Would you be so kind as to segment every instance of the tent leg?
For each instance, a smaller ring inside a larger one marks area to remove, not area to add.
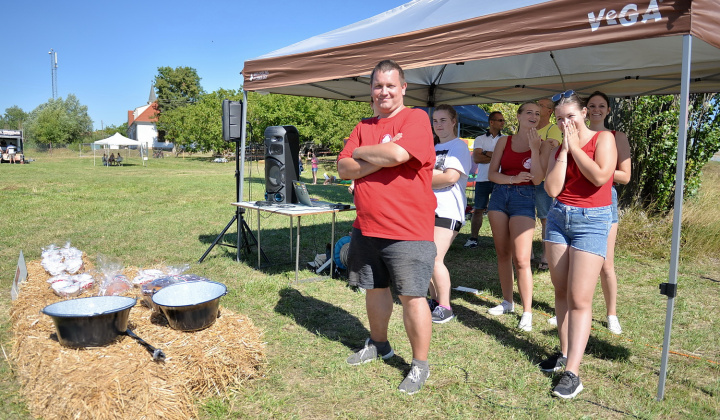
[[[689,99],[692,35],[683,35],[683,48],[681,82],[680,105],[676,170],[676,179],[674,209],[669,277],[669,284],[660,286],[662,291],[664,286],[670,285],[672,290],[676,287],[677,281],[681,228],[682,208],[684,193],[684,184],[688,123],[688,107]],[[658,402],[663,400],[667,369],[671,331],[674,308],[674,293],[668,293],[666,318],[657,397]]]

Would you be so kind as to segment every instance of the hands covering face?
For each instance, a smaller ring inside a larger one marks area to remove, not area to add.
[[[580,139],[579,138],[578,130],[575,124],[572,120],[566,119],[568,120],[563,121],[562,124],[564,139],[562,146],[562,149],[568,152],[579,146]]]

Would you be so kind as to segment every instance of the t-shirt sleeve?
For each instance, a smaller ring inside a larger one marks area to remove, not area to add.
[[[435,157],[431,129],[428,116],[424,111],[420,110],[411,109],[406,117],[397,131],[403,135],[401,139],[395,143],[404,148],[412,157],[416,159],[422,164],[429,162],[434,163]]]
[[[548,131],[547,138],[551,138],[557,140],[561,144],[563,140],[563,136],[561,131],[557,124],[553,124]]]
[[[344,158],[351,158],[354,150],[356,148],[359,146],[360,136],[360,127],[362,123],[360,123],[354,128],[348,140],[343,149],[338,156],[338,161]]]
[[[470,168],[470,155],[467,148],[463,142],[457,142],[448,150],[448,154],[445,159],[445,169],[454,169],[463,174],[468,175]]]

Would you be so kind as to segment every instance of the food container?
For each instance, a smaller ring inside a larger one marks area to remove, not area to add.
[[[78,348],[82,347],[101,346],[111,343],[120,335],[124,334],[126,330],[130,311],[136,303],[136,299],[128,297],[116,296],[97,296],[67,300],[48,305],[41,311],[53,319],[60,344],[67,347]]]
[[[152,300],[160,309],[167,319],[170,326],[174,329],[185,331],[193,331],[206,328],[213,324],[218,316],[220,298],[227,293],[227,287],[223,284],[210,281],[188,281],[174,284],[164,287],[152,295]]]

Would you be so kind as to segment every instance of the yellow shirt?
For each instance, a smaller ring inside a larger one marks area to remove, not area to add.
[[[562,133],[557,124],[550,123],[544,127],[537,129],[537,131],[543,141],[549,138],[557,140],[559,145],[562,143],[563,139]]]

